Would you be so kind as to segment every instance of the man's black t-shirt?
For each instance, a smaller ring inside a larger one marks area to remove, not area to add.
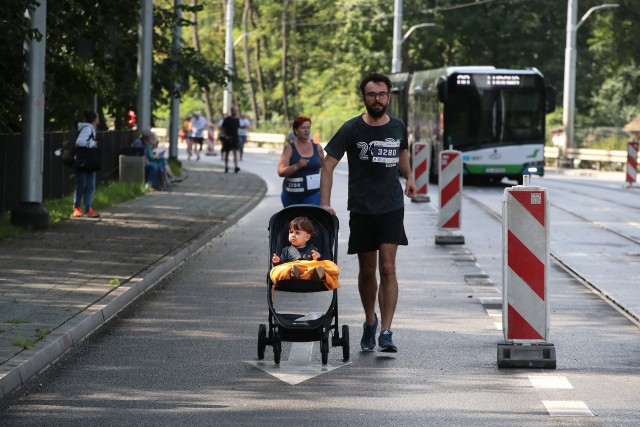
[[[347,153],[349,169],[348,211],[365,214],[380,214],[390,212],[404,207],[403,191],[399,178],[398,166],[401,150],[408,149],[407,134],[406,128],[403,122],[395,117],[391,117],[389,122],[380,126],[370,126],[364,120],[361,115],[346,122],[333,137],[325,148],[326,153],[339,161]]]
[[[238,117],[227,116],[229,117],[224,118],[221,127],[225,130],[225,134],[230,138],[233,145],[237,144],[238,140],[238,130],[240,126],[240,121]]]

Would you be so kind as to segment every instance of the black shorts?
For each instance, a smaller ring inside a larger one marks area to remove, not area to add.
[[[232,138],[221,138],[222,144],[221,152],[227,152],[238,149],[237,140]]]
[[[350,233],[348,245],[348,254],[353,254],[365,252],[370,252],[378,250],[381,244],[388,243],[400,245],[408,245],[408,240],[404,228],[403,220],[404,218],[404,207],[395,211],[376,215],[370,215],[351,212],[349,221]]]

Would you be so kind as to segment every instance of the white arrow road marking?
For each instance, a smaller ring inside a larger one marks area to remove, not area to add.
[[[313,347],[313,342],[301,343],[293,342],[291,348],[288,361],[291,363],[302,363],[302,364],[311,362]]]
[[[278,365],[271,361],[248,361],[246,362],[290,385],[295,385],[312,378],[342,367],[352,362],[336,363],[329,362],[327,365],[323,365],[319,362],[311,362],[313,346],[314,342],[304,343],[297,343],[293,342],[291,348],[289,360],[283,361]]]

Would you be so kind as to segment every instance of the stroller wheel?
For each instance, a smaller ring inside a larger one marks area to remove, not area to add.
[[[279,364],[281,359],[281,342],[279,338],[280,337],[274,337],[273,343],[274,359],[275,364]]]
[[[329,345],[328,338],[322,338],[320,342],[320,346],[322,362],[323,365],[326,365],[328,361]]]
[[[343,356],[343,360],[346,361],[350,359],[350,352],[349,333],[349,329],[348,325],[342,325],[342,338]]]
[[[258,341],[258,358],[259,360],[263,360],[265,355],[266,341],[266,325],[264,324],[260,324],[259,326]]]

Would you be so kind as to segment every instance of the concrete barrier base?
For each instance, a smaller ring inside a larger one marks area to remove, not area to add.
[[[461,245],[465,243],[465,239],[464,236],[453,232],[449,230],[439,230],[435,236],[435,245],[444,245],[457,244]]]
[[[422,195],[418,196],[415,196],[415,197],[411,199],[411,201],[417,203],[430,202],[430,196],[426,195],[422,196]]]
[[[520,344],[505,342],[500,342],[497,348],[497,362],[498,368],[531,368],[556,369],[556,355],[555,346],[551,343]]]

